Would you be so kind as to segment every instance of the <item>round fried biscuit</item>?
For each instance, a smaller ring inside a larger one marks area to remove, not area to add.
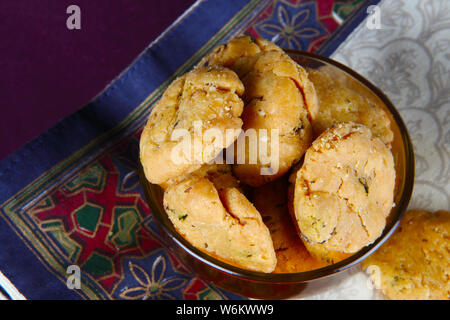
[[[363,91],[364,87],[361,85],[357,86],[356,80],[348,79],[341,79],[330,71],[331,69],[326,67],[318,69],[308,69],[309,78],[314,84],[319,102],[320,109],[313,123],[313,130],[316,137],[338,122],[353,122],[362,124],[371,129],[373,135],[381,139],[389,147],[393,139],[393,133],[390,127],[390,120],[385,110],[373,99]]]
[[[244,99],[245,103],[244,111],[242,115],[244,132],[254,129],[258,137],[257,149],[245,148],[245,161],[237,161],[234,167],[234,172],[238,178],[248,185],[257,186],[276,179],[287,172],[292,165],[299,160],[311,143],[312,135],[311,121],[318,114],[318,105],[313,83],[309,81],[307,72],[297,64],[281,49],[271,42],[261,39],[253,40],[249,37],[239,37],[216,49],[201,61],[200,66],[215,64],[227,66],[238,74],[244,85],[245,89]],[[273,141],[276,134],[278,145]],[[258,152],[265,147],[266,151]],[[255,156],[257,161],[251,161]]]
[[[276,257],[269,231],[263,222],[260,214],[241,192],[236,187],[219,187],[216,179],[216,185],[209,179],[197,176],[192,176],[182,181],[171,185],[164,192],[164,207],[170,219],[179,233],[194,246],[226,262],[245,269],[263,272],[272,272],[276,265]]]

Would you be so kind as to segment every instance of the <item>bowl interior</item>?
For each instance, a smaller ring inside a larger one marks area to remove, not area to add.
[[[360,262],[376,250],[395,230],[399,223],[401,218],[407,207],[412,193],[414,176],[414,158],[412,146],[404,123],[396,109],[385,95],[377,88],[360,75],[347,67],[333,60],[309,53],[291,50],[285,50],[289,55],[302,66],[315,69],[322,68],[336,79],[351,85],[354,90],[375,100],[387,111],[391,121],[391,129],[395,135],[392,145],[392,151],[394,158],[396,173],[396,183],[394,195],[395,205],[392,209],[388,218],[385,229],[377,240],[344,260],[322,268],[298,273],[268,273],[254,272],[236,267],[214,258],[195,248],[176,231],[163,208],[163,191],[159,186],[149,183],[145,178],[142,167],[140,171],[141,181],[144,192],[154,218],[172,240],[190,255],[211,267],[229,275],[253,281],[276,283],[294,283],[305,282],[331,275],[346,269]]]

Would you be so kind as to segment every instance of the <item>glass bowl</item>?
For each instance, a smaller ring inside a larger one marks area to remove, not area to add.
[[[313,270],[295,273],[264,273],[251,271],[235,267],[206,254],[193,246],[176,231],[163,208],[163,191],[159,186],[149,183],[144,176],[142,168],[140,168],[140,179],[146,199],[151,210],[156,224],[166,244],[183,263],[201,278],[211,282],[220,287],[230,291],[247,297],[271,299],[280,299],[298,294],[312,282],[327,277],[334,275],[359,263],[370,255],[388,239],[397,227],[403,214],[407,208],[413,190],[414,172],[414,157],[413,150],[406,127],[398,112],[389,100],[379,89],[353,70],[331,59],[300,51],[286,50],[290,57],[303,66],[309,68],[324,68],[340,81],[351,81],[352,87],[364,95],[368,95],[379,102],[386,109],[391,121],[391,128],[394,133],[394,138],[392,146],[396,172],[396,186],[394,194],[395,207],[392,208],[384,230],[379,238],[371,244],[343,260],[328,266]],[[325,287],[328,279],[324,279]],[[328,281],[332,286],[334,281]]]

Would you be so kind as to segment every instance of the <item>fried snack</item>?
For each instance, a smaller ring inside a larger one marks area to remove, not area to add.
[[[263,222],[260,214],[241,192],[237,188],[220,186],[220,180],[216,180],[216,185],[208,179],[197,176],[192,176],[182,181],[171,185],[164,192],[164,207],[170,219],[179,233],[194,246],[226,262],[242,268],[268,273],[273,271],[276,265],[276,257],[269,231]]]
[[[371,276],[372,282],[380,288],[385,295],[391,299],[433,299],[450,300],[450,211],[439,211],[434,213],[418,210],[411,210],[406,213],[397,230],[378,250],[363,262],[362,266]]]
[[[241,115],[243,110],[243,102],[240,97],[245,90],[242,83],[234,72],[226,68],[215,66],[198,68],[176,79],[167,89],[152,111],[140,138],[140,155],[146,177],[151,182],[157,184],[165,184],[169,180],[194,171],[213,159],[225,148],[232,144],[237,137],[242,127]],[[236,130],[235,136],[230,136],[228,129]],[[217,138],[218,134],[221,138]]]
[[[386,111],[373,99],[369,96],[362,85],[358,85],[356,81],[351,79],[342,79],[334,73],[332,68],[323,67],[319,69],[308,69],[309,78],[314,84],[319,102],[320,109],[313,125],[314,136],[318,136],[323,132],[338,122],[353,122],[362,124],[370,128],[374,136],[380,138],[389,147],[394,138],[393,133],[390,127],[390,120]]]
[[[291,273],[300,272],[317,269],[326,265],[325,263],[316,259],[311,256],[298,236],[294,225],[287,209],[286,195],[287,189],[287,182],[285,178],[282,178],[254,189],[252,199],[255,206],[261,214],[264,222],[269,229],[275,250],[277,259],[277,264],[274,273]]]
[[[312,136],[311,120],[318,114],[317,98],[312,82],[308,80],[308,74],[277,46],[270,42],[262,39],[252,39],[246,36],[234,39],[224,45],[217,48],[200,62],[199,66],[216,64],[225,66],[235,71],[243,82],[245,89],[244,101],[245,105],[242,116],[244,133],[255,129],[258,148],[252,149],[245,143],[245,157],[238,159],[234,167],[234,174],[245,183],[252,186],[258,186],[276,179],[286,173],[293,164],[300,159],[311,142]],[[266,152],[261,154],[259,149],[266,145]],[[239,147],[235,153],[239,154]],[[278,162],[274,164],[273,160]]]
[[[296,232],[297,241],[300,242],[305,249],[312,258],[313,260],[318,261],[325,265],[330,265],[338,262],[343,260],[347,258],[352,255],[350,253],[346,253],[324,249],[317,247],[310,250],[315,251],[314,257],[307,249],[305,245],[300,239],[302,236],[296,220],[294,208],[294,202],[295,184],[298,172],[301,168],[302,162],[298,162],[292,169],[288,179],[287,196],[287,209],[290,216],[290,222],[295,221],[292,227]]]
[[[160,185],[161,188],[165,190],[172,184],[175,184],[193,176],[206,178],[210,180],[214,184],[217,189],[221,189],[234,187],[241,190],[242,187],[237,179],[233,175],[231,165],[226,164],[214,163],[204,164],[198,169],[191,173],[188,173],[178,177],[170,179],[166,182]]]
[[[305,245],[314,256],[326,261],[330,259],[327,252],[353,253],[377,239],[385,227],[386,219],[393,205],[393,197],[395,181],[395,173],[393,157],[390,151],[380,139],[373,137],[371,131],[363,125],[352,123],[340,123],[325,132],[316,139],[305,155],[303,166],[298,172],[295,182],[294,201],[293,205],[295,217]]]

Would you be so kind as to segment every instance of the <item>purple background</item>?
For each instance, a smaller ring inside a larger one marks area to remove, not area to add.
[[[138,54],[192,4],[195,0],[70,0],[12,0],[0,2],[0,139],[1,143],[0,160],[62,119],[85,105],[136,58]],[[81,30],[68,30],[66,26],[67,13],[66,8],[72,4],[78,5],[81,10]]]

